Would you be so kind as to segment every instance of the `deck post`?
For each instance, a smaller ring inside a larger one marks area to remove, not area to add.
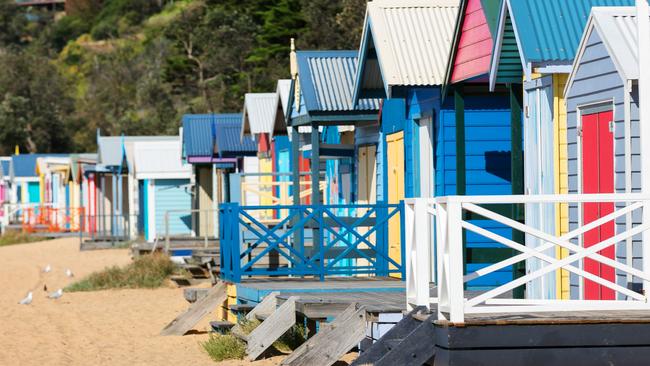
[[[447,210],[448,219],[447,222],[447,247],[448,265],[447,269],[448,283],[447,285],[449,313],[449,321],[456,323],[464,323],[464,271],[463,260],[464,256],[463,247],[463,229],[461,225],[462,219],[462,211],[460,202],[452,198],[448,201]]]
[[[319,279],[324,280],[325,269],[324,254],[321,245],[321,237],[323,221],[323,212],[319,207],[321,206],[320,189],[319,191],[320,183],[320,151],[319,128],[318,124],[312,122],[311,127],[311,186],[312,192],[311,203],[317,218],[317,224],[312,233],[313,243],[313,247],[320,255],[321,274]]]
[[[466,151],[465,118],[465,96],[463,86],[464,85],[460,84],[454,87],[455,124],[456,144],[456,195],[463,196],[467,194],[466,189]],[[466,246],[466,240],[464,232],[461,235],[464,255],[467,251]],[[463,273],[465,273],[467,265],[465,255],[462,256],[463,260],[462,265]]]
[[[300,140],[299,127],[295,126],[291,126],[291,153],[292,185],[293,206],[301,206],[300,193],[301,189],[300,180]],[[292,248],[302,247],[303,238],[301,236],[301,230],[296,230],[292,237]],[[295,217],[292,218],[291,223],[292,227],[301,220],[302,216],[300,209],[296,209],[295,213]],[[290,209],[289,214],[293,214]]]
[[[640,66],[639,83],[640,135],[641,137],[642,191],[645,195],[650,194],[650,128],[646,125],[650,119],[650,70],[644,66]],[[650,22],[649,18],[650,14],[649,6],[646,0],[637,0],[636,3],[637,12],[639,65],[648,65],[650,62],[650,50],[647,46],[650,41]],[[647,230],[642,233],[642,253],[643,257],[642,261],[643,271],[650,274],[650,234]],[[642,213],[642,223],[647,224],[650,220],[650,208],[645,201]],[[650,281],[643,281],[643,287],[646,297],[650,292]]]
[[[415,228],[414,232],[415,240],[415,249],[416,257],[413,258],[415,266],[416,306],[424,306],[430,310],[429,278],[431,262],[429,263],[430,256],[428,251],[433,247],[429,230],[431,221],[427,212],[428,206],[426,199],[417,199],[415,203],[414,212]]]

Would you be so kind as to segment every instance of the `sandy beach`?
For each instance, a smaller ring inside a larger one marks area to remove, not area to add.
[[[187,308],[188,304],[183,298],[182,289],[172,287],[150,290],[114,290],[79,293],[65,293],[61,299],[50,300],[42,287],[46,284],[50,293],[94,271],[100,270],[108,266],[128,264],[131,260],[130,251],[123,249],[80,252],[76,237],[28,244],[14,245],[0,248],[0,306],[3,310],[0,314],[0,365],[222,365],[278,365],[284,357],[279,356],[255,362],[237,361],[212,362],[199,344],[208,338],[207,330],[210,319],[206,318],[195,327],[195,331],[182,337],[163,337],[158,335],[161,329],[176,316]],[[31,289],[35,295],[31,306],[17,304]],[[67,278],[64,271],[68,268],[74,272],[75,278]],[[52,268],[51,273],[42,273],[42,268],[49,264]],[[352,354],[345,359],[353,359]]]

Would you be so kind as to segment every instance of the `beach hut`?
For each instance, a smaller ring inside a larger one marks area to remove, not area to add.
[[[377,0],[368,3],[359,56],[359,68],[353,93],[353,103],[357,103],[364,98],[383,98],[380,123],[357,129],[356,138],[357,142],[358,192],[360,202],[386,201],[394,204],[407,197],[433,197],[435,188],[434,155],[435,138],[434,133],[442,101],[442,88],[458,11],[458,1],[445,0],[435,1],[415,1]],[[397,243],[401,231],[399,220],[394,220],[389,231],[390,243]],[[400,258],[399,247],[392,246],[391,257]]]
[[[192,221],[192,199],[191,166],[181,161],[181,143],[179,139],[167,141],[138,141],[133,143],[134,159],[134,171],[136,183],[139,188],[139,216],[146,242],[152,242],[157,238],[165,236],[193,236]]]
[[[39,176],[41,203],[44,207],[42,208],[45,219],[50,231],[61,231],[70,229],[69,224],[71,216],[71,205],[72,193],[68,184],[70,176],[71,161],[69,156],[47,156],[37,158],[36,169]]]
[[[96,183],[95,172],[98,157],[96,153],[86,153],[82,154],[71,154],[70,158],[71,162],[70,175],[70,191],[75,193],[71,194],[71,203],[70,205],[73,209],[73,213],[71,225],[73,228],[77,226],[86,233],[94,234],[94,222],[90,218],[96,216]]]
[[[0,204],[4,205],[5,203],[9,203],[11,200],[11,180],[10,171],[11,157],[0,157]],[[5,210],[0,210],[1,215]]]
[[[194,196],[193,209],[198,210],[195,219],[195,231],[197,235],[215,237],[217,234],[218,220],[216,212],[220,203],[230,201],[230,173],[247,169],[257,171],[256,142],[249,137],[241,137],[241,127],[242,115],[238,113],[225,114],[183,115],[182,144],[182,154],[184,160],[192,166],[196,184],[196,190]],[[217,132],[228,133],[229,139],[220,138],[221,142],[217,148]],[[231,127],[225,129],[220,126],[224,124]],[[238,130],[233,131],[232,126]]]
[[[640,102],[638,85],[639,77],[637,21],[635,7],[601,7],[593,9],[580,43],[565,92],[567,107],[569,193],[628,193],[640,191],[642,170],[639,113]],[[600,254],[642,270],[642,243],[640,238],[619,243]],[[596,283],[585,280],[583,285],[571,278],[571,299],[603,300],[614,299],[615,295],[613,291]],[[614,210],[614,204],[603,204],[599,207],[587,205],[581,208],[571,205],[569,212],[570,225],[573,226],[596,219]],[[594,241],[593,236],[584,238],[583,246],[587,247],[625,230],[627,225],[638,225],[641,219],[634,214],[599,227],[599,240]],[[632,278],[616,271],[611,267],[593,261],[584,263],[586,271],[624,286],[631,286]]]
[[[633,5],[633,0],[578,0],[569,2],[560,0],[529,0],[515,1],[507,0],[502,2],[490,72],[490,88],[494,91],[496,84],[523,83],[524,190],[526,194],[564,194],[568,192],[567,160],[567,117],[563,93],[583,30],[593,6]],[[528,204],[525,210],[526,224],[547,232],[561,235],[569,232],[568,204]],[[569,298],[569,273],[563,270],[548,274],[543,282],[537,281],[527,285],[529,295],[538,298]],[[567,256],[568,251],[556,247],[547,254],[560,258]],[[526,261],[528,269],[533,270],[543,265],[537,258]],[[526,236],[526,245],[536,247],[542,244],[540,240],[531,236]]]
[[[40,186],[39,177],[36,172],[36,159],[45,155],[37,154],[21,154],[21,155],[12,155],[9,169],[11,181],[13,182],[12,186],[13,192],[12,196],[13,200],[11,203],[31,205],[38,205],[41,201]]]

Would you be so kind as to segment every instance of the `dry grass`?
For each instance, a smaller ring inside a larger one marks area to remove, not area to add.
[[[27,233],[20,232],[14,231],[7,231],[4,235],[0,236],[0,247],[5,246],[18,244],[22,244],[41,241],[47,240],[45,238],[31,235]]]
[[[126,266],[122,267],[115,266],[107,268],[103,271],[95,272],[75,283],[64,289],[69,292],[91,291],[122,288],[156,288],[161,287],[169,276],[177,272],[178,268],[170,259],[168,256],[161,254],[153,254],[136,258],[133,262]]]
[[[212,334],[209,339],[201,344],[204,349],[207,353],[214,361],[218,362],[226,360],[243,359],[246,354],[246,346],[243,341],[232,335],[226,335]]]

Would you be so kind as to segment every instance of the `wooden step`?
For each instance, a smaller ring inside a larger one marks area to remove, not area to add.
[[[211,320],[210,325],[213,331],[223,334],[224,334],[231,330],[235,325],[236,324],[228,321],[212,321]]]
[[[340,314],[330,323],[328,327],[324,327],[317,333],[298,348],[283,361],[281,365],[288,366],[309,366],[314,365],[325,366],[329,366],[335,363],[348,352],[355,347],[365,338],[366,330],[366,310],[362,307],[357,309],[357,304],[351,304],[347,309]]]
[[[226,285],[223,281],[209,290],[206,296],[192,304],[190,306],[186,311],[178,316],[172,321],[161,331],[161,335],[165,336],[172,335],[183,335],[192,328],[207,315],[212,312],[227,299]]]
[[[418,307],[409,313],[400,321],[396,324],[369,348],[360,355],[351,365],[362,365],[373,364],[395,348],[398,345],[421,324],[421,321],[415,318],[414,316],[421,313],[425,313],[426,307]]]
[[[433,322],[436,318],[436,314],[430,314],[424,321],[420,321],[416,328],[398,344],[377,361],[373,363],[376,366],[384,366],[403,365],[407,364],[414,365],[421,365],[431,360],[435,357],[436,346],[435,345],[435,330]],[[422,318],[422,313],[416,317],[412,315],[412,318],[418,320]]]
[[[298,297],[292,297],[279,307],[256,328],[249,334],[248,338],[247,351],[248,359],[252,361],[256,360],[277,340],[292,327],[296,324],[296,319],[295,302]]]
[[[236,304],[228,306],[231,312],[235,313],[239,313],[246,314],[253,310],[255,306],[248,304]]]

